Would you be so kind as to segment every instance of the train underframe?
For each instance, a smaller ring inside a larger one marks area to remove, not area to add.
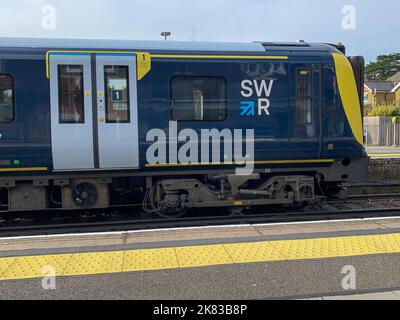
[[[225,207],[237,212],[246,207],[268,205],[279,205],[295,207],[333,197],[343,196],[342,182],[366,180],[368,158],[364,159],[338,161],[328,167],[295,169],[291,168],[281,169],[259,169],[250,175],[237,175],[233,172],[227,171],[180,173],[157,173],[129,176],[122,173],[115,175],[100,174],[95,177],[85,174],[66,175],[58,177],[19,177],[0,180],[0,202],[2,210],[10,212],[56,210],[83,210],[105,208],[117,205],[140,205],[145,212],[165,217],[180,217],[193,208]]]

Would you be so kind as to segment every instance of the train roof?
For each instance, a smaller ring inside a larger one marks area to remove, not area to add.
[[[208,42],[186,41],[154,41],[132,40],[94,39],[83,39],[37,38],[20,38],[0,37],[0,48],[5,49],[19,49],[56,50],[70,49],[83,50],[138,50],[164,52],[164,51],[201,52],[205,52],[258,53],[262,53],[276,51],[311,51],[334,51],[339,50],[342,45],[320,44],[310,44],[303,41],[297,42],[251,42],[247,43],[235,42]]]

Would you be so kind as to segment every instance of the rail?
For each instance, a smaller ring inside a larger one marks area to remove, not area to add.
[[[300,209],[283,208],[279,206],[271,207],[271,212],[251,212],[247,214],[230,214],[226,212],[219,212],[213,215],[205,215],[197,216],[195,211],[192,216],[176,219],[153,219],[147,216],[143,218],[139,213],[133,212],[128,216],[130,208],[126,208],[125,216],[122,212],[120,219],[115,219],[116,215],[110,214],[107,218],[105,212],[94,212],[84,215],[75,214],[76,222],[66,222],[72,217],[58,217],[58,222],[41,218],[42,224],[32,220],[27,222],[22,216],[8,215],[16,220],[11,223],[4,220],[0,230],[0,237],[10,237],[44,235],[55,235],[59,234],[109,232],[179,228],[214,226],[252,224],[299,222],[306,222],[343,219],[361,219],[375,217],[400,217],[400,203],[399,194],[377,194],[375,195],[359,195],[349,196],[347,201],[339,200],[323,202]],[[367,196],[371,199],[365,202]]]

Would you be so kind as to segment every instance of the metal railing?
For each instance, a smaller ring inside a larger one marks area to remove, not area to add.
[[[390,147],[394,146],[399,147],[400,145],[400,124],[392,123],[382,123],[379,125],[372,125],[368,124],[364,125],[364,130],[365,142],[366,146],[383,146]]]

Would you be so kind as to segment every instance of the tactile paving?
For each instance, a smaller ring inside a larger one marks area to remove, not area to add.
[[[180,268],[177,260],[176,253],[174,248],[166,248],[164,249],[135,250],[127,251],[125,254],[123,269],[124,272],[129,271],[159,270],[164,269],[169,269]]]
[[[0,258],[0,277],[7,271],[10,266],[15,262],[17,258]]]
[[[42,278],[51,274],[61,276],[71,258],[72,254],[67,254],[65,255],[49,255],[39,256],[17,257],[16,260],[4,274],[1,278],[1,280],[21,279],[38,278]]]
[[[386,253],[383,242],[384,243],[391,238],[386,235],[378,235],[374,236],[367,236],[347,237],[329,238],[298,240],[277,241],[271,242],[271,245],[284,256],[289,260],[317,259],[352,256]],[[391,245],[392,252],[400,252],[400,246],[397,244],[397,250]]]
[[[181,268],[196,267],[214,265],[229,264],[233,264],[234,262],[223,245],[211,245],[207,246],[200,246],[184,247],[176,248],[179,264]]]
[[[118,252],[112,252],[90,253],[74,254],[71,259],[63,275],[64,276],[96,274],[113,273],[117,273],[122,271],[122,267],[124,256],[123,250]]]
[[[0,280],[8,280],[47,277],[49,270],[53,270],[57,276],[72,276],[94,274],[108,274],[121,272],[172,269],[261,262],[332,258],[352,256],[360,256],[377,254],[400,253],[400,234],[386,234],[382,235],[374,235],[293,240],[287,240],[211,245],[179,247],[171,248],[151,249],[90,253],[83,253],[52,255],[0,258]]]
[[[257,243],[253,243],[231,244],[225,245],[225,247],[235,263],[244,263],[257,262],[261,261],[263,262],[284,260],[287,259],[268,242],[259,242]]]

